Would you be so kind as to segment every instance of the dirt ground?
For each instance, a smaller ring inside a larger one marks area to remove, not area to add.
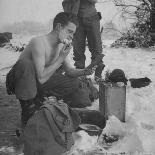
[[[15,97],[14,95],[7,95],[5,84],[5,83],[0,81],[0,149],[3,146],[12,146],[14,142],[15,137],[15,130],[16,130],[18,125],[20,121],[20,105],[18,101]]]

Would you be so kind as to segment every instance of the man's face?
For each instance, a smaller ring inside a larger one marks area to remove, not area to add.
[[[76,25],[73,23],[69,22],[66,26],[62,27],[61,28],[59,32],[59,36],[60,42],[65,42],[63,41],[67,39],[68,41],[72,41],[74,33],[75,33],[76,29]]]

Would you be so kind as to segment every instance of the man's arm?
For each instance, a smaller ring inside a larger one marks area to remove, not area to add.
[[[82,69],[77,69],[70,65],[72,64],[68,63],[70,62],[69,56],[68,58],[67,56],[63,63],[63,66],[66,74],[73,77],[77,77],[86,75],[90,75],[94,72],[93,71],[92,69],[86,69],[88,68]]]
[[[38,81],[42,84],[46,82],[54,73],[61,65],[64,59],[62,59],[64,58],[59,56],[57,60],[58,61],[56,61],[48,66],[47,68],[45,65],[45,48],[41,40],[39,39],[41,38],[36,38],[38,39],[33,39],[31,43],[32,45],[31,44],[32,52],[32,60],[33,60],[36,72]]]
[[[97,0],[87,0],[92,3],[97,3],[99,1]]]

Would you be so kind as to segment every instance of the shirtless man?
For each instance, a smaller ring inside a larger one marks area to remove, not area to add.
[[[68,97],[71,93],[75,92],[78,87],[78,76],[93,74],[92,70],[86,69],[88,68],[82,69],[76,69],[72,67],[69,63],[68,55],[72,46],[66,43],[65,40],[72,41],[75,32],[78,25],[78,22],[76,16],[70,13],[60,12],[62,13],[57,14],[53,22],[53,29],[50,33],[32,39],[25,49],[21,54],[18,60],[11,70],[10,72],[11,76],[8,75],[6,82],[8,87],[7,86],[8,91],[13,89],[9,89],[10,85],[14,87],[14,93],[19,100],[22,108],[22,122],[25,126],[28,120],[32,116],[36,109],[38,109],[42,104],[42,98],[46,96],[55,96],[59,99],[64,99]],[[63,70],[60,69],[63,68]]]

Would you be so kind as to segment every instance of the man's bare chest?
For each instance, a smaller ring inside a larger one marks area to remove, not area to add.
[[[51,64],[56,62],[59,56],[60,50],[59,52],[58,48],[47,48],[45,54],[45,62],[47,66]]]

